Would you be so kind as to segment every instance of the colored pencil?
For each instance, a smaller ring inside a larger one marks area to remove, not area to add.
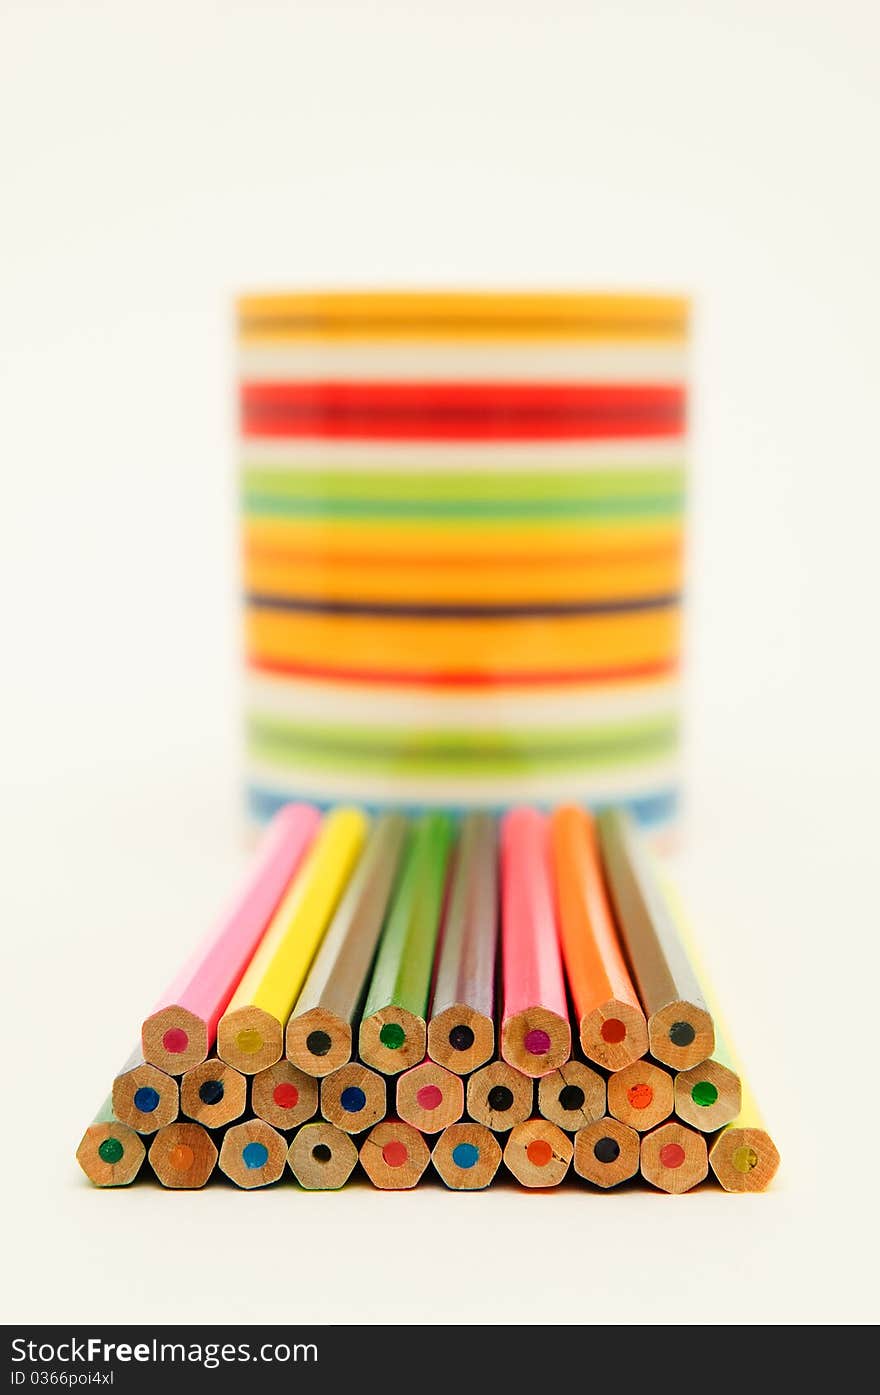
[[[639,1171],[640,1137],[637,1132],[613,1117],[606,1116],[586,1126],[575,1134],[573,1166],[577,1174],[600,1188],[607,1190],[635,1176]]]
[[[434,1167],[444,1184],[452,1190],[482,1190],[490,1184],[497,1172],[502,1160],[502,1150],[493,1133],[486,1126],[473,1122],[456,1122],[445,1128],[434,1146],[431,1156]]]
[[[713,1023],[652,863],[629,815],[620,808],[605,809],[596,820],[605,869],[621,935],[648,1020],[649,1049],[658,1060],[677,1070],[687,1070],[711,1056],[714,1046]]]
[[[353,1027],[365,990],[406,836],[406,820],[402,814],[385,813],[375,823],[350,882],[338,906],[286,1027],[286,1050],[288,1058],[301,1069],[319,1078],[348,1063],[353,1047]]]
[[[152,1133],[175,1120],[179,1112],[179,1089],[177,1080],[145,1061],[138,1045],[113,1081],[111,1097],[115,1118],[141,1134]]]
[[[133,1182],[141,1168],[146,1155],[144,1144],[136,1132],[116,1119],[113,1110],[112,1099],[108,1098],[84,1133],[76,1152],[77,1161],[90,1182],[99,1187],[125,1186]]]
[[[285,1026],[322,938],[364,842],[368,827],[366,816],[356,808],[337,808],[325,817],[297,875],[278,906],[253,957],[218,1025],[217,1046],[219,1056],[246,1074],[254,1074],[274,1064],[283,1054]]]
[[[298,1130],[288,1149],[287,1163],[300,1186],[307,1190],[337,1190],[345,1184],[357,1164],[358,1150],[351,1138],[325,1120],[307,1124]]]
[[[654,1128],[672,1114],[674,1105],[673,1079],[669,1072],[659,1065],[643,1059],[635,1062],[610,1076],[607,1083],[607,1112],[640,1133]]]
[[[429,1059],[396,1077],[396,1108],[398,1116],[425,1134],[435,1134],[461,1119],[464,1109],[464,1088],[461,1078]]]
[[[219,1158],[219,1169],[238,1187],[248,1190],[274,1184],[283,1176],[287,1155],[287,1143],[283,1136],[263,1119],[253,1118],[231,1126],[224,1135]]]
[[[659,1189],[672,1194],[684,1193],[703,1181],[708,1174],[708,1166],[706,1142],[702,1134],[678,1122],[669,1122],[643,1136],[640,1148],[640,1167],[643,1178]]]
[[[211,1130],[224,1127],[243,1115],[247,1105],[247,1081],[243,1075],[217,1057],[211,1057],[188,1071],[181,1077],[180,1088],[181,1113]]]
[[[466,1100],[467,1111],[471,1118],[495,1132],[505,1132],[528,1119],[533,1113],[535,1087],[533,1080],[504,1061],[496,1060],[475,1072],[467,1081]]]
[[[281,1130],[290,1130],[308,1121],[317,1113],[319,1093],[317,1080],[283,1059],[251,1077],[251,1106],[254,1114],[275,1128]]]
[[[346,1134],[359,1134],[372,1127],[385,1117],[387,1105],[386,1081],[383,1077],[360,1063],[350,1062],[321,1080],[321,1112],[325,1119]]]
[[[491,1060],[495,1045],[494,1004],[498,925],[497,837],[494,820],[487,814],[473,813],[463,819],[453,867],[438,956],[427,1040],[428,1055],[439,1064],[464,1076]]]
[[[375,1187],[385,1190],[409,1190],[418,1183],[430,1161],[430,1152],[421,1133],[403,1121],[387,1119],[376,1124],[362,1144],[359,1151],[360,1161],[369,1179]]]
[[[713,1058],[725,1069],[726,1075],[704,1073],[706,1081],[719,1089],[719,1104],[724,1093],[726,1111],[735,1093],[729,1081],[732,1075],[739,1084],[740,1108],[709,1145],[709,1163],[719,1182],[725,1190],[733,1192],[758,1192],[766,1190],[775,1176],[780,1160],[777,1148],[765,1127],[762,1116],[733,1050],[716,995],[695,948],[689,922],[677,891],[664,879],[663,887],[667,903],[696,966],[716,1027],[718,1038]],[[690,1091],[693,1102],[693,1091],[701,1082],[695,1081]],[[710,1103],[711,1108],[711,1093],[703,1095]]]
[[[603,1116],[606,1110],[606,1084],[603,1076],[579,1060],[572,1060],[538,1081],[538,1110],[543,1117],[568,1132],[575,1132]]]
[[[501,842],[503,1010],[500,1053],[515,1068],[532,1077],[539,1077],[562,1065],[570,1056],[571,1038],[564,976],[553,899],[549,857],[548,823],[545,816],[532,809],[520,808],[506,815],[502,823]]]
[[[364,1063],[391,1076],[423,1060],[426,1048],[426,1016],[433,963],[453,835],[452,822],[445,814],[433,813],[419,818],[412,827],[401,873],[385,923],[359,1029],[359,1053]]]
[[[528,1188],[544,1188],[558,1186],[567,1174],[573,1155],[573,1141],[554,1124],[542,1118],[533,1118],[513,1127],[504,1148],[503,1159],[506,1167],[521,1185]]]
[[[202,1124],[176,1121],[159,1129],[152,1141],[148,1156],[152,1169],[161,1184],[168,1189],[198,1189],[205,1185],[216,1167],[218,1154],[214,1141]]]
[[[728,1054],[719,1036],[717,1020],[715,1024],[716,1040],[713,1057],[688,1071],[677,1073],[674,1082],[674,1106],[676,1115],[685,1123],[705,1133],[712,1133],[731,1123],[742,1112],[742,1085],[739,1075],[727,1062]]]
[[[618,1070],[646,1054],[648,1046],[647,1024],[623,956],[605,883],[593,816],[578,807],[568,806],[557,809],[551,818],[551,841],[561,942],[567,979],[577,1017],[581,1044],[587,1057],[609,1070]]]
[[[268,827],[241,890],[225,914],[176,979],[168,986],[142,1028],[142,1046],[145,1060],[172,1075],[180,1075],[205,1059],[215,1042],[217,1025],[232,997],[281,898],[312,839],[319,822],[319,812],[308,804],[293,804],[280,809]]]

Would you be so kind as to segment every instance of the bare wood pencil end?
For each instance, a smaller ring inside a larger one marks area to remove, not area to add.
[[[200,1124],[177,1121],[159,1130],[152,1143],[148,1155],[150,1164],[160,1184],[171,1189],[198,1189],[205,1185],[215,1168],[218,1155],[215,1144],[205,1129]]]
[[[503,1022],[501,1034],[501,1054],[508,1063],[532,1078],[539,1078],[560,1067],[569,1059],[571,1050],[571,1032],[569,1022],[550,1009],[534,1006],[513,1015]]]
[[[610,999],[585,1016],[580,1022],[580,1042],[586,1057],[610,1071],[617,1071],[643,1057],[648,1052],[648,1031],[644,1014],[630,1003],[617,999]]]
[[[142,1025],[142,1050],[145,1061],[172,1076],[179,1076],[206,1059],[210,1046],[206,1023],[187,1009],[175,1004],[164,1008],[147,1018]]]
[[[640,1139],[637,1132],[617,1119],[607,1116],[586,1126],[575,1135],[573,1166],[577,1174],[598,1187],[607,1190],[635,1176],[639,1169]]]
[[[338,1190],[346,1183],[358,1161],[358,1149],[350,1137],[324,1120],[302,1126],[288,1148],[287,1164],[300,1186],[307,1190]]]
[[[709,1157],[712,1169],[719,1183],[727,1192],[761,1192],[768,1188],[776,1174],[781,1160],[778,1151],[767,1131],[753,1127],[738,1128],[734,1126],[723,1129],[711,1146]]]
[[[77,1149],[76,1157],[80,1167],[90,1182],[99,1187],[126,1186],[133,1182],[141,1168],[146,1156],[144,1143],[134,1130],[117,1121],[94,1123],[87,1128]]]
[[[542,1118],[533,1118],[515,1126],[505,1146],[503,1156],[505,1166],[522,1186],[532,1189],[554,1187],[561,1183],[568,1171],[573,1155],[573,1141],[554,1124]]]
[[[431,1020],[427,1029],[427,1052],[433,1061],[459,1075],[468,1075],[491,1059],[495,1046],[494,1025],[492,1019],[464,1004],[454,1004],[444,1010]]]
[[[659,1189],[671,1194],[681,1194],[690,1190],[704,1180],[708,1174],[707,1144],[703,1135],[677,1122],[670,1122],[643,1136],[640,1151],[640,1167],[644,1179]]]
[[[283,1054],[283,1028],[276,1018],[264,1010],[252,1005],[246,1005],[225,1014],[218,1023],[217,1052],[222,1059],[245,1075],[253,1075],[275,1064]]]
[[[290,1019],[286,1031],[286,1053],[289,1060],[301,1070],[317,1078],[322,1078],[349,1062],[351,1058],[353,1044],[351,1024],[328,1010],[318,1006]]]
[[[232,1126],[224,1135],[219,1158],[220,1169],[239,1187],[248,1190],[273,1184],[282,1176],[287,1158],[287,1145],[285,1139],[263,1119],[254,1118]]]
[[[145,1062],[115,1077],[112,1088],[112,1106],[117,1119],[139,1133],[149,1134],[174,1121],[179,1114],[179,1089],[177,1080],[155,1067]]]
[[[424,1058],[426,1050],[426,1023],[406,1009],[391,1004],[378,1010],[361,1021],[359,1032],[359,1055],[366,1064],[386,1075],[395,1075],[417,1064]]]
[[[710,1059],[688,1071],[677,1073],[674,1083],[675,1112],[683,1122],[705,1133],[713,1133],[733,1121],[741,1111],[742,1091],[740,1078],[733,1070],[719,1062]]]
[[[502,1161],[502,1150],[492,1132],[486,1126],[472,1122],[458,1122],[446,1127],[435,1145],[432,1154],[432,1164],[446,1186],[453,1190],[482,1190],[491,1183]]]
[[[677,1071],[688,1070],[711,1057],[715,1047],[715,1033],[711,1016],[704,1007],[688,1001],[678,1000],[667,1004],[653,1013],[648,1022],[648,1033],[651,1054],[659,1061]]]

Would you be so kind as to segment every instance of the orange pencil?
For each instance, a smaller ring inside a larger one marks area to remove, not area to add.
[[[606,889],[594,819],[588,812],[574,806],[557,808],[551,819],[551,851],[555,880],[560,937],[568,983],[577,1016],[582,1047],[588,1058],[609,1070],[617,1071],[645,1055],[648,1049],[647,1023],[625,962]]]

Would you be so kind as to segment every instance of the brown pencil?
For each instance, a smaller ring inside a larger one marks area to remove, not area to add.
[[[219,1166],[222,1172],[240,1188],[249,1190],[276,1183],[283,1176],[287,1155],[287,1143],[281,1134],[262,1119],[254,1118],[232,1126],[225,1133],[220,1151]]]
[[[426,1060],[397,1077],[396,1088],[396,1106],[398,1117],[427,1134],[435,1134],[460,1120],[464,1111],[464,1088],[461,1078],[431,1060]]]
[[[182,1113],[207,1128],[221,1128],[242,1116],[247,1104],[247,1084],[245,1076],[215,1056],[186,1071],[180,1080],[180,1100]]]
[[[659,1189],[672,1194],[684,1193],[703,1181],[708,1173],[708,1164],[706,1142],[702,1134],[677,1122],[669,1122],[642,1137],[640,1152],[640,1164],[642,1175],[647,1181]]]
[[[650,1049],[655,1058],[677,1070],[687,1070],[711,1056],[715,1041],[713,1023],[659,881],[630,816],[618,807],[601,812],[597,822],[606,875],[620,930],[647,1017]]]
[[[533,1118],[515,1126],[506,1143],[503,1154],[505,1166],[522,1186],[529,1188],[545,1188],[559,1185],[567,1174],[573,1155],[573,1141],[554,1124],[542,1118]]]
[[[639,1132],[648,1132],[672,1114],[674,1105],[673,1080],[669,1072],[658,1065],[642,1059],[611,1075],[607,1083],[608,1113]]]
[[[358,1161],[358,1149],[350,1137],[325,1120],[307,1124],[298,1130],[288,1149],[287,1163],[300,1186],[308,1190],[337,1190],[346,1183]]]
[[[533,1112],[535,1088],[533,1079],[524,1075],[504,1061],[496,1060],[475,1072],[467,1081],[466,1100],[467,1111],[471,1118],[495,1132],[505,1132],[528,1119]]]
[[[595,1185],[607,1190],[635,1176],[639,1170],[640,1138],[637,1132],[613,1117],[606,1116],[586,1126],[575,1135],[573,1167],[577,1174]]]
[[[352,1056],[354,1026],[364,994],[404,845],[407,827],[405,816],[390,812],[377,819],[351,880],[339,904],[289,1020],[286,1031],[286,1055],[297,1067],[316,1077],[323,1077],[347,1063]]]
[[[163,1186],[173,1189],[198,1189],[205,1185],[215,1168],[218,1156],[215,1144],[205,1128],[195,1123],[177,1121],[159,1129],[152,1142],[148,1154],[150,1164],[157,1178]]]
[[[387,1105],[387,1092],[386,1081],[380,1074],[357,1062],[350,1062],[321,1081],[321,1111],[324,1118],[346,1134],[359,1134],[372,1127],[385,1117]]]
[[[112,1103],[116,1119],[140,1133],[150,1134],[179,1117],[179,1090],[177,1081],[156,1067],[146,1063],[138,1045],[114,1080],[112,1088]]]
[[[491,1183],[502,1161],[502,1150],[493,1133],[485,1126],[472,1122],[458,1122],[446,1127],[434,1147],[431,1157],[435,1169],[447,1187],[453,1190],[482,1190]]]
[[[361,1145],[359,1152],[360,1161],[369,1179],[375,1187],[385,1190],[404,1190],[413,1188],[421,1178],[430,1160],[430,1152],[424,1139],[419,1131],[402,1121],[387,1118],[376,1125]]]
[[[572,1060],[538,1081],[538,1110],[542,1116],[566,1131],[575,1132],[603,1116],[606,1110],[606,1085],[604,1077],[581,1061]]]
[[[435,975],[435,982],[427,1038],[428,1055],[440,1065],[461,1075],[470,1073],[491,1059],[495,1046],[494,1003],[498,926],[497,840],[495,822],[489,814],[473,813],[463,819],[450,884]]]
[[[108,1098],[84,1133],[76,1152],[77,1161],[88,1179],[95,1185],[101,1187],[128,1186],[138,1174],[146,1156],[144,1144],[136,1132],[116,1119],[112,1108],[112,1099]]]
[[[289,1061],[283,1059],[251,1077],[251,1106],[254,1114],[276,1129],[291,1130],[313,1118],[318,1109],[319,1083],[311,1076],[300,1070]]]

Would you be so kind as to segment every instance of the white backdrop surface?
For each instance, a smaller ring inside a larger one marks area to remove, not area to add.
[[[878,693],[878,374],[877,7],[870,3],[447,0],[373,3],[20,3],[0,2],[0,134],[5,206],[0,227],[0,460],[2,464],[2,907],[5,1058],[3,1137],[4,1314],[7,1321],[382,1320],[841,1322],[875,1320],[877,1118],[867,1103],[876,1054]],[[183,947],[200,935],[244,861],[239,810],[238,658],[231,298],[238,288],[315,285],[655,287],[692,290],[696,304],[686,827],[678,862],[707,957],[784,1159],[776,1186],[766,1197],[524,1194],[509,1186],[468,1198],[431,1185],[401,1197],[354,1186],[338,1194],[91,1191],[72,1160],[78,1137]],[[229,1275],[257,1254],[261,1281],[236,1288]],[[185,1301],[168,1273],[178,1268],[197,1277]]]

